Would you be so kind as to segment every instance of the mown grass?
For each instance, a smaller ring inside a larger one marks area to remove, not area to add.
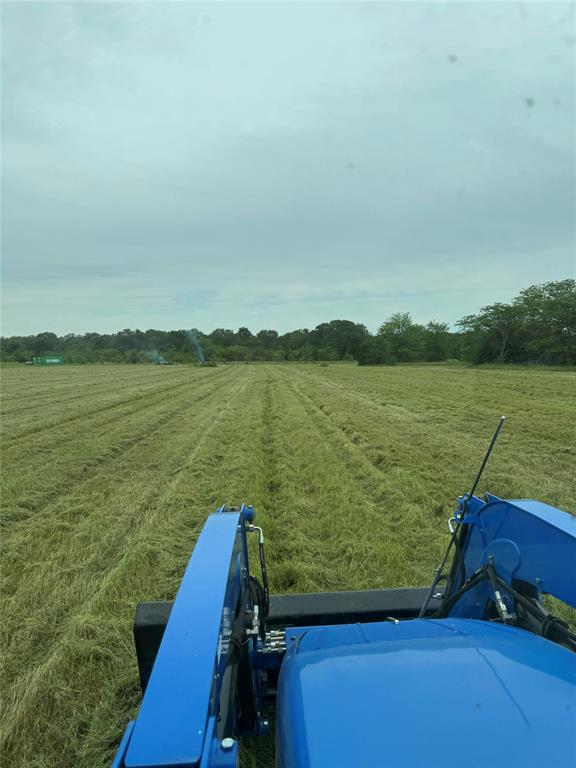
[[[455,497],[469,486],[499,414],[510,417],[480,489],[509,497],[535,497],[569,510],[574,508],[574,371],[419,366],[363,369],[354,366],[262,365],[203,368],[140,366],[66,366],[55,370],[11,366],[3,370],[2,555],[2,756],[7,766],[95,768],[108,765],[127,721],[135,713],[140,698],[130,627],[138,600],[172,598],[205,516],[222,502],[251,501],[265,530],[272,590],[280,592],[427,584],[445,542],[446,521]],[[269,753],[245,754],[246,763],[269,764]]]

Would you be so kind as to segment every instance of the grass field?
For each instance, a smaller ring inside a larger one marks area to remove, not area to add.
[[[3,766],[94,768],[108,765],[123,730],[139,703],[138,677],[131,636],[131,621],[138,600],[172,598],[206,515],[222,502],[252,502],[267,536],[267,556],[272,591],[311,591],[428,584],[445,542],[446,522],[455,497],[469,486],[500,413],[510,417],[480,489],[511,497],[535,497],[574,512],[575,373],[534,369],[479,369],[424,366],[373,368],[289,364],[223,366],[215,368],[124,366],[5,367],[2,372],[3,490],[2,640]]]

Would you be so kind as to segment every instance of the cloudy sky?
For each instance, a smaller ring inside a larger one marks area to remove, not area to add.
[[[337,318],[353,319],[374,329],[392,312],[405,309],[421,322],[434,318],[451,322],[491,302],[508,300],[529,284],[574,276],[576,243],[575,92],[576,20],[574,4],[554,3],[199,3],[3,2],[3,333],[111,331],[126,328],[237,327],[291,329]]]

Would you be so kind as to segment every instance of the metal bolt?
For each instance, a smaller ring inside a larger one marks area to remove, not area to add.
[[[235,740],[229,737],[227,738],[222,739],[221,744],[221,748],[225,751],[229,751],[233,748],[235,744]]]

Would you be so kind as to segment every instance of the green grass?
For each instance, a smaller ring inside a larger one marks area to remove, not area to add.
[[[535,497],[568,510],[574,505],[574,372],[557,370],[416,366],[362,369],[351,365],[241,365],[212,368],[137,366],[66,366],[59,368],[3,367],[2,558],[2,753],[5,766],[96,768],[109,764],[127,721],[136,713],[140,697],[131,634],[134,607],[139,600],[172,598],[206,515],[222,502],[252,502],[267,535],[267,553],[272,591],[309,591],[427,584],[445,543],[446,521],[456,496],[468,488],[501,412],[510,417],[480,488],[507,497]]]

